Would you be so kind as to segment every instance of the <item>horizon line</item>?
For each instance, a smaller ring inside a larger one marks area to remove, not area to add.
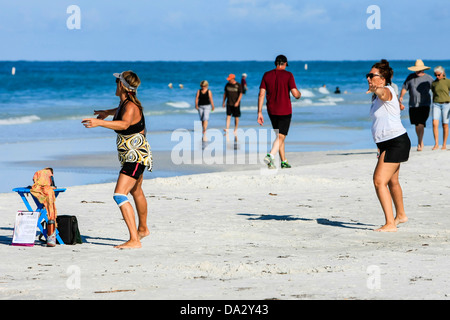
[[[227,62],[268,62],[273,63],[273,60],[94,60],[41,60],[34,60],[21,59],[17,60],[0,60],[1,63],[6,62],[77,62],[81,63],[86,62],[109,62],[113,63],[130,62],[138,63],[157,62],[165,63],[176,62],[190,63]],[[318,60],[289,60],[289,62],[364,62],[377,61],[380,59],[356,59],[334,60],[330,60],[320,59]],[[424,61],[450,61],[450,59],[421,59]],[[388,60],[389,61],[414,61],[417,59],[394,59]]]

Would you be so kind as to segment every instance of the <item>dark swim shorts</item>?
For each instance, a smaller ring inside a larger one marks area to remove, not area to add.
[[[146,167],[142,164],[141,163],[125,162],[119,173],[124,174],[138,180],[143,173]]]
[[[429,116],[430,112],[430,106],[421,106],[419,107],[410,107],[409,110],[410,123],[417,126],[417,125],[421,124],[425,126],[426,126],[426,122]]]
[[[404,134],[398,137],[382,142],[376,144],[379,149],[381,155],[385,150],[384,162],[389,163],[396,163],[405,162],[409,159],[409,155],[411,147],[411,142],[406,132]]]
[[[236,107],[235,106],[231,106],[227,105],[226,108],[226,112],[227,116],[232,116],[236,118],[240,117],[241,115],[240,106]]]
[[[284,135],[287,136],[290,126],[292,115],[293,114],[285,115],[273,115],[269,114],[269,117],[271,121],[273,129],[278,130],[279,133]]]

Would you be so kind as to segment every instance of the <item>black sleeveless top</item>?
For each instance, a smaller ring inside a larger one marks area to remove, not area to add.
[[[198,105],[209,105],[211,104],[209,96],[209,90],[205,91],[207,92],[203,94],[200,88],[199,93],[199,100]]]
[[[132,134],[139,133],[144,130],[145,130],[145,118],[143,114],[141,112],[141,117],[140,121],[135,124],[130,125],[127,129],[123,130],[114,130],[116,133],[124,135],[128,135]],[[119,106],[114,116],[113,120],[122,120],[122,114],[124,110],[125,106],[130,100],[126,98]]]

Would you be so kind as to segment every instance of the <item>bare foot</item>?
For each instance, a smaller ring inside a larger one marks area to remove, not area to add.
[[[389,225],[387,224],[385,225],[380,228],[374,230],[374,231],[379,232],[396,232],[397,230],[397,229],[396,225]]]
[[[422,146],[418,145],[417,147],[417,151],[422,151],[423,147],[422,149]]]
[[[440,147],[437,145],[436,145],[432,148],[432,150],[436,150]]]
[[[129,249],[140,248],[142,247],[140,241],[134,241],[130,240],[120,245],[114,247],[114,248],[119,249]]]
[[[147,230],[142,232],[140,231],[138,231],[138,235],[140,241],[141,240],[146,237],[150,235],[150,233],[148,229]]]
[[[395,225],[397,226],[402,223],[404,223],[408,221],[408,217],[405,216],[400,218],[398,217],[396,217],[394,221],[395,221]]]
[[[443,145],[441,149],[444,150],[446,150],[447,149],[445,145]]]

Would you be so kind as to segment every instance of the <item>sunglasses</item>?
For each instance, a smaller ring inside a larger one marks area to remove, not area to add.
[[[436,74],[435,72],[435,76],[438,77],[444,75],[442,73]]]
[[[380,77],[381,77],[381,75],[374,73],[368,73],[367,75],[366,73],[366,78],[368,78],[372,79],[372,78],[377,76]]]

